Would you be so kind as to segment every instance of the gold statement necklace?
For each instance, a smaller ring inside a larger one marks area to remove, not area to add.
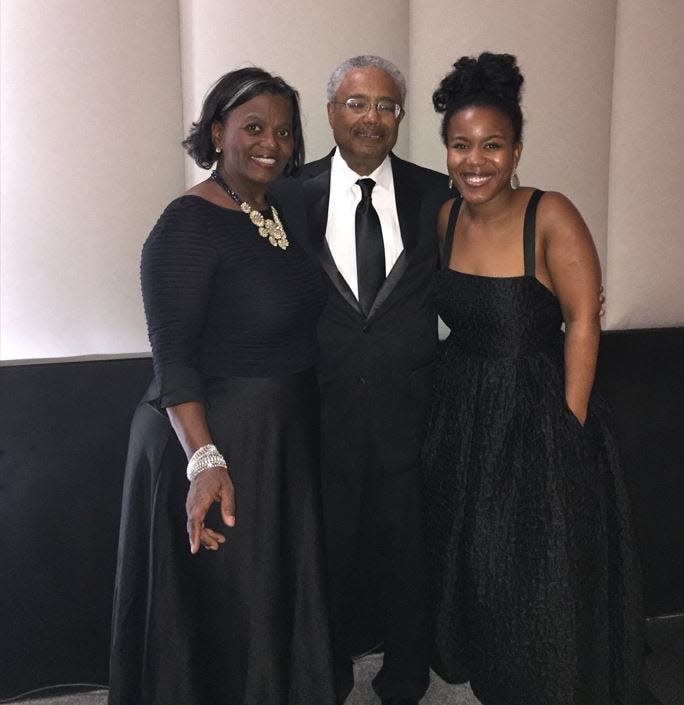
[[[220,186],[239,206],[242,212],[248,215],[251,221],[257,228],[260,236],[268,240],[272,246],[286,250],[289,244],[284,228],[275,207],[271,205],[272,218],[265,218],[261,212],[254,208],[231,189],[215,169],[210,178]]]

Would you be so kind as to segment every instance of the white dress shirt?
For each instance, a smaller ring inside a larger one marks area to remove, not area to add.
[[[372,178],[375,182],[372,194],[372,203],[378,214],[382,230],[385,255],[385,276],[389,273],[402,251],[403,247],[396,206],[392,168],[389,156],[369,175],[362,177],[349,168],[337,149],[332,158],[326,239],[336,266],[358,300],[358,285],[356,259],[355,228],[355,218],[357,206],[361,199],[361,189],[355,182],[361,178]]]

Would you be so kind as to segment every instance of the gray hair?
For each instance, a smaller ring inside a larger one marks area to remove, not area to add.
[[[383,71],[393,79],[400,93],[401,106],[403,107],[406,95],[406,82],[404,77],[398,68],[390,61],[378,56],[372,55],[361,55],[347,59],[342,63],[332,72],[327,85],[327,99],[331,102],[335,101],[337,91],[341,83],[346,75],[350,70],[371,67],[379,69]]]

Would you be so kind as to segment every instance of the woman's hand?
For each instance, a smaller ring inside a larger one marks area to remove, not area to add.
[[[220,502],[222,520],[226,526],[232,527],[236,524],[234,487],[226,468],[214,467],[202,471],[191,481],[186,500],[187,530],[189,536],[191,553],[196,554],[201,546],[209,550],[217,550],[226,541],[226,537],[219,532],[205,526],[204,521],[207,513],[214,502]]]
[[[587,409],[588,408],[584,407],[583,411],[577,411],[572,408],[568,404],[568,408],[575,417],[582,427],[584,425],[586,420],[587,414]]]
[[[214,502],[220,502],[222,519],[225,525],[231,527],[235,525],[235,505],[234,488],[226,467],[211,467],[202,471],[191,481],[186,500],[187,530],[189,536],[191,553],[197,553],[201,545],[210,550],[217,550],[226,539],[224,535],[203,525],[208,510]],[[168,407],[167,411],[170,421],[189,460],[198,449],[213,442],[207,425],[204,402],[191,401]]]

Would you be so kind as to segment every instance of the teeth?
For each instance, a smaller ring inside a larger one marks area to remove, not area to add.
[[[466,183],[473,185],[479,185],[484,183],[490,179],[490,176],[484,176],[471,175],[463,177]]]
[[[255,157],[257,156],[251,158],[259,163],[270,166],[275,165],[276,161],[274,158],[262,157]]]

